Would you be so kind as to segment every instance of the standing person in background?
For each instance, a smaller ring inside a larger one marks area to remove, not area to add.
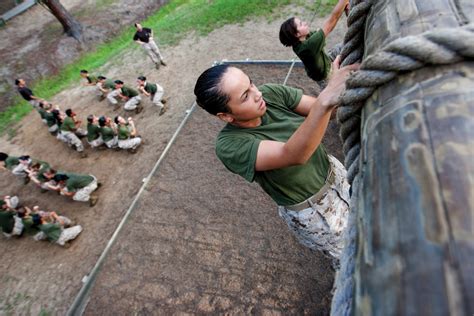
[[[29,89],[26,85],[25,80],[24,80],[20,78],[19,79],[15,79],[15,84],[17,87],[17,89],[21,96],[37,110],[39,106],[39,102],[43,100],[42,99],[34,95],[31,89]]]
[[[340,46],[326,53],[325,48],[326,39],[333,30],[345,9],[347,9],[349,4],[349,0],[339,0],[328,19],[323,24],[322,28],[312,32],[310,31],[308,23],[300,20],[299,18],[293,17],[285,21],[281,26],[279,35],[280,41],[284,46],[291,46],[295,54],[300,58],[304,65],[307,75],[313,80],[318,82],[326,80],[331,70],[331,64],[339,53],[342,47]],[[325,87],[326,83],[323,82],[318,85]]]
[[[159,116],[163,115],[167,109],[166,103],[166,99],[163,99],[164,89],[157,83],[148,83],[146,77],[141,76],[137,78],[138,86],[138,90],[147,96],[149,96],[155,106],[156,106],[160,109]]]
[[[149,56],[155,64],[156,68],[159,69],[160,65],[167,66],[162,55],[161,55],[160,51],[153,38],[153,31],[148,28],[144,28],[138,23],[133,24],[137,30],[133,38],[133,40],[142,46],[147,52]]]

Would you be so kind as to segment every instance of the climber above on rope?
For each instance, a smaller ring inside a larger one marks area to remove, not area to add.
[[[341,163],[335,158],[327,153],[321,142],[326,130],[332,112],[338,106],[341,94],[345,91],[345,82],[351,70],[358,70],[358,64],[339,68],[340,58],[336,58],[328,85],[317,98],[303,94],[301,90],[281,85],[269,84],[256,87],[248,76],[240,69],[226,65],[221,65],[210,68],[201,74],[197,81],[194,91],[197,104],[211,114],[216,116],[227,124],[218,135],[216,145],[217,156],[230,171],[240,175],[250,182],[256,181],[271,198],[278,204],[279,213],[302,244],[312,249],[322,251],[332,259],[335,267],[343,246],[343,232],[346,227],[349,207],[349,186],[345,178],[346,171]]]
[[[331,64],[342,49],[341,44],[326,53],[324,49],[325,45],[326,39],[335,27],[344,10],[348,10],[349,0],[339,0],[328,18],[323,24],[322,28],[312,32],[310,31],[308,23],[300,20],[299,18],[293,17],[285,21],[281,26],[279,35],[280,41],[284,46],[292,46],[293,50],[303,63],[307,74],[311,79],[318,82],[326,79],[331,71]]]

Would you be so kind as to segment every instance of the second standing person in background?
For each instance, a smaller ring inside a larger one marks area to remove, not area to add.
[[[166,66],[164,59],[160,52],[160,51],[153,38],[153,31],[149,28],[144,28],[138,23],[133,24],[137,30],[133,38],[133,40],[142,46],[147,52],[149,56],[155,64],[156,68],[159,69],[160,65]]]

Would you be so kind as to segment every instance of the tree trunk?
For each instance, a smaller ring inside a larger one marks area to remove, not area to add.
[[[69,36],[73,37],[80,42],[82,41],[82,27],[80,23],[66,10],[59,0],[39,0],[39,3],[44,5],[58,20],[62,25],[65,33]]]

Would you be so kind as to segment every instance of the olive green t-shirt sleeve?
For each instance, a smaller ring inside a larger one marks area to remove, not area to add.
[[[319,30],[311,34],[311,36],[307,39],[305,43],[305,47],[309,50],[315,55],[320,53],[324,48],[325,44],[325,37],[324,33],[322,29],[319,29]]]
[[[217,140],[216,147],[216,153],[218,157],[228,170],[243,177],[249,182],[253,182],[255,177],[255,166],[259,144],[261,140],[255,138],[250,135],[224,135],[220,134]]]
[[[290,87],[277,84],[266,84],[258,87],[261,92],[265,94],[265,102],[270,103],[275,107],[281,107],[285,106],[293,111],[297,107],[301,100],[303,94],[302,90]]]
[[[120,126],[118,132],[118,137],[120,140],[124,140],[128,139],[130,134],[129,130],[127,126]]]

